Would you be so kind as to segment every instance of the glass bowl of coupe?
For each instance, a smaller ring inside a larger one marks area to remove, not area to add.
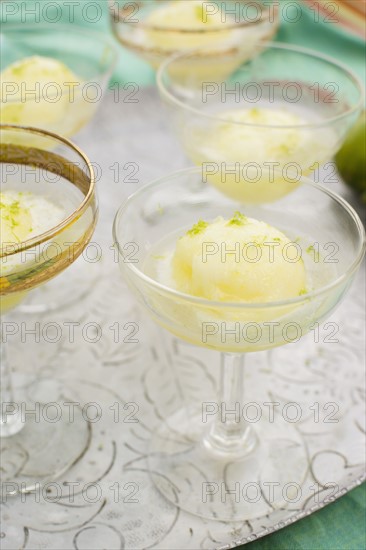
[[[101,34],[72,25],[51,25],[23,23],[20,25],[4,24],[1,31],[1,68],[2,92],[0,100],[0,120],[2,124],[15,124],[38,127],[70,138],[89,123],[101,102],[117,59],[116,51],[108,39]]]
[[[198,82],[225,74],[253,54],[258,42],[270,40],[277,31],[279,23],[279,12],[277,3],[245,0],[220,2],[208,2],[200,0],[192,0],[185,2],[178,0],[169,1],[153,0],[132,3],[124,0],[118,0],[111,5],[111,19],[114,33],[122,45],[148,62],[155,70],[168,57],[174,53],[187,51],[193,48],[205,48],[204,53],[190,59],[181,72],[188,73]]]
[[[180,53],[165,61],[158,71],[157,80],[160,95],[167,108],[170,120],[188,158],[195,164],[204,166],[208,180],[227,195],[239,201],[252,202],[275,199],[290,191],[299,176],[307,176],[314,172],[319,179],[319,169],[332,158],[342,144],[349,129],[357,119],[364,102],[363,86],[350,70],[331,58],[303,48],[279,43],[268,43],[257,49],[257,53],[223,78],[206,81],[200,87],[193,86],[189,74],[183,77],[180,68],[185,66],[194,52]],[[229,174],[222,180],[220,166],[224,163],[243,163],[243,172]],[[278,170],[281,176],[275,185],[270,185],[274,170]]]
[[[117,213],[114,225],[114,237],[119,253],[121,271],[130,288],[157,323],[183,340],[221,353],[220,394],[215,402],[219,414],[204,416],[205,395],[202,389],[202,401],[179,410],[164,419],[153,434],[148,455],[150,475],[162,494],[180,508],[201,517],[229,521],[244,521],[267,514],[270,510],[286,506],[282,490],[287,483],[302,484],[308,470],[307,451],[300,432],[280,416],[273,420],[263,409],[260,420],[254,424],[244,421],[243,415],[233,416],[237,403],[241,411],[247,402],[255,402],[256,395],[243,395],[243,362],[250,370],[253,352],[261,352],[291,342],[306,334],[316,322],[326,318],[344,296],[362,260],[365,250],[365,234],[363,226],[355,211],[341,198],[328,189],[302,177],[294,191],[272,202],[241,205],[224,195],[202,178],[201,168],[196,167],[175,173],[149,184],[128,199]],[[204,487],[234,487],[238,482],[242,488],[248,482],[258,483],[260,488],[270,481],[277,487],[270,504],[265,500],[238,499],[232,494],[223,499],[221,490],[204,492]],[[328,242],[337,243],[336,263],[329,261]],[[131,257],[131,242],[135,252]]]
[[[12,358],[5,358],[7,314],[21,303],[29,291],[55,277],[70,266],[84,250],[92,236],[96,225],[98,212],[93,169],[87,157],[75,146],[65,139],[41,130],[1,124],[0,158],[2,171],[2,185],[0,206],[1,234],[0,265],[0,292],[3,336],[1,340],[1,408],[0,424],[2,469],[1,491],[7,495],[31,490],[44,481],[62,474],[82,455],[89,441],[89,429],[80,409],[76,406],[74,418],[66,412],[65,403],[73,390],[60,385],[56,380],[34,380],[32,375],[29,383],[22,378],[18,385],[22,391],[18,401],[14,394],[10,369]],[[24,413],[52,400],[56,402],[59,395],[63,395],[58,405],[60,416],[56,422],[50,422],[47,415]],[[37,147],[28,147],[30,142],[37,143]]]

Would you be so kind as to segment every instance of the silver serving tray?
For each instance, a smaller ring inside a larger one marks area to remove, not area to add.
[[[166,416],[179,407],[216,398],[219,354],[180,342],[153,325],[140,310],[122,280],[111,249],[111,226],[116,208],[123,198],[151,179],[183,166],[186,162],[164,120],[164,114],[154,89],[139,91],[139,104],[114,104],[112,95],[105,101],[93,124],[75,139],[93,160],[101,165],[99,188],[101,219],[94,241],[102,247],[103,257],[99,264],[91,265],[89,274],[76,284],[90,285],[90,293],[72,306],[39,316],[13,313],[11,321],[30,327],[40,322],[40,342],[28,334],[25,347],[21,340],[22,330],[9,340],[9,352],[19,388],[31,400],[71,400],[88,406],[89,416],[100,413],[95,422],[89,421],[90,437],[82,454],[71,469],[39,496],[34,494],[8,499],[2,507],[1,545],[8,550],[22,548],[58,550],[62,548],[90,549],[230,549],[276,531],[312,513],[343,495],[365,479],[365,351],[364,310],[365,282],[362,274],[358,275],[347,298],[329,320],[300,341],[269,353],[253,354],[246,382],[247,400],[279,402],[281,410],[288,402],[296,402],[301,407],[301,419],[288,427],[301,435],[308,457],[308,471],[298,499],[257,519],[240,523],[207,521],[179,511],[162,497],[150,482],[146,461],[148,442],[154,429]],[[138,183],[122,180],[128,175],[124,167],[129,161],[138,164]],[[118,161],[121,177],[115,183],[111,166]],[[72,342],[66,322],[78,323]],[[339,192],[348,193],[342,183],[333,185]],[[50,322],[61,337],[56,342],[49,341],[56,335]]]

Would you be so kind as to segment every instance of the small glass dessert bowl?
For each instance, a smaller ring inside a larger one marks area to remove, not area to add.
[[[362,84],[349,69],[328,56],[298,46],[276,43],[268,43],[257,48],[256,54],[222,78],[207,79],[198,87],[193,85],[189,74],[180,71],[195,57],[195,52],[184,52],[171,57],[162,64],[157,75],[158,88],[162,99],[167,108],[169,118],[188,158],[196,165],[205,165],[208,179],[228,196],[243,202],[270,201],[290,191],[299,175],[307,176],[314,172],[319,179],[319,169],[328,162],[341,146],[349,129],[356,122],[364,100],[364,90]],[[224,163],[242,163],[243,175],[235,172],[222,180],[220,166]],[[269,193],[267,183],[273,169],[283,173],[276,187],[270,187],[273,194]],[[331,182],[335,167],[329,166],[327,179]]]
[[[277,31],[279,23],[278,5],[269,2],[241,0],[234,2],[208,2],[200,0],[192,0],[188,2],[177,0],[170,1],[152,0],[131,3],[123,0],[112,3],[111,12],[112,25],[114,33],[121,44],[144,59],[155,69],[168,57],[174,53],[206,47],[204,54],[195,56],[184,69],[185,74],[189,73],[199,80],[227,73],[228,63],[232,69],[245,58],[251,56],[258,42],[270,40]]]
[[[22,23],[21,25],[5,24],[1,34],[1,69],[2,91],[0,99],[0,123],[35,127],[51,131],[68,138],[74,135],[92,120],[105,95],[109,80],[117,59],[116,49],[109,39],[102,34],[75,26],[71,26]],[[65,275],[68,280],[67,289],[53,281],[30,294],[20,306],[23,313],[40,313],[67,307],[86,296],[89,287],[82,285],[84,279],[88,277],[96,281],[100,275],[100,262],[88,265],[80,259]],[[28,146],[44,146],[45,140],[36,133],[28,133]],[[50,146],[57,146],[59,142],[49,140]],[[13,144],[19,135],[13,134]],[[27,136],[21,135],[23,145]]]
[[[7,24],[3,26],[1,36],[1,68],[2,92],[0,100],[0,120],[2,124],[12,124],[38,127],[70,138],[91,121],[104,95],[117,58],[115,49],[108,39],[101,34],[74,26],[21,23],[21,25]]]
[[[242,521],[261,516],[286,505],[282,490],[287,483],[302,484],[308,468],[307,453],[300,433],[278,416],[273,422],[264,411],[258,422],[250,424],[240,416],[233,418],[232,410],[243,409],[248,399],[254,403],[256,395],[242,396],[243,360],[252,363],[252,352],[262,351],[296,341],[318,321],[327,317],[344,296],[364,256],[365,236],[363,225],[355,212],[343,199],[322,186],[302,177],[291,193],[271,203],[246,204],[238,211],[238,204],[203,180],[201,169],[196,167],[169,175],[144,187],[126,201],[115,216],[114,238],[119,254],[120,267],[127,283],[154,320],[177,337],[197,346],[202,346],[221,353],[220,395],[215,403],[218,414],[204,417],[205,394],[202,389],[202,402],[189,404],[163,420],[154,433],[148,455],[150,476],[167,499],[188,512],[205,518],[229,521]],[[203,500],[204,488],[244,486],[248,482],[257,483],[264,495],[268,481],[277,486],[271,502],[262,498],[254,502],[227,494],[223,501],[221,491],[209,491]]]
[[[30,382],[21,380],[21,390],[28,395],[15,399],[9,362],[5,355],[7,327],[7,313],[15,308],[26,296],[29,291],[58,275],[75,261],[90,241],[96,225],[98,212],[93,169],[88,159],[79,149],[66,139],[42,130],[1,124],[0,158],[2,173],[2,185],[0,205],[1,237],[0,260],[0,300],[2,321],[1,356],[1,403],[0,426],[2,466],[1,493],[6,495],[27,492],[66,471],[83,453],[89,440],[89,427],[77,406],[74,418],[67,414],[66,398],[72,391],[55,380],[50,380],[43,384],[32,376]],[[46,406],[50,399],[55,402],[62,393],[64,400],[59,405],[61,415],[57,422],[51,422],[41,412],[41,407]],[[40,415],[25,414],[36,407],[40,410]],[[29,147],[29,141],[37,143],[37,147]],[[57,154],[51,150],[57,148]]]

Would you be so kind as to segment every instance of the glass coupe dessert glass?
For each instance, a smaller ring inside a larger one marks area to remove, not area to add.
[[[121,44],[144,59],[155,69],[170,55],[196,48],[206,47],[204,53],[189,59],[189,63],[180,68],[180,73],[188,74],[198,82],[219,75],[224,75],[233,70],[244,59],[252,55],[258,41],[269,41],[276,33],[279,23],[278,7],[276,3],[243,0],[220,2],[206,2],[199,0],[193,0],[189,2],[152,0],[131,3],[124,0],[118,0],[111,5],[112,26],[114,33]]]
[[[185,77],[179,70],[195,57],[195,52],[180,53],[165,61],[158,71],[157,80],[160,95],[166,106],[175,131],[189,159],[198,165],[204,165],[208,179],[228,196],[243,202],[271,201],[290,191],[299,175],[306,176],[315,171],[319,182],[319,168],[332,158],[341,145],[350,127],[354,124],[363,105],[363,86],[349,69],[331,58],[303,48],[277,43],[268,43],[257,48],[255,56],[242,64],[224,78],[207,80],[200,86],[194,86],[188,73]],[[220,168],[222,163],[242,163],[244,172],[229,174],[223,181]],[[279,171],[281,176],[277,186],[266,186],[273,170]],[[331,182],[335,167],[329,166],[328,178]]]
[[[350,285],[363,257],[365,249],[365,231],[355,211],[338,195],[302,177],[294,191],[270,203],[245,204],[241,209],[243,215],[265,222],[282,231],[292,242],[292,251],[288,257],[289,267],[296,249],[302,259],[308,282],[307,289],[288,299],[273,301],[217,301],[178,291],[166,264],[178,238],[185,234],[192,235],[192,241],[205,225],[221,216],[228,220],[238,208],[237,202],[223,195],[203,179],[201,169],[196,167],[178,172],[145,186],[122,205],[115,218],[114,238],[119,254],[120,267],[127,282],[144,307],[157,323],[185,341],[221,352],[220,395],[215,402],[205,400],[205,391],[202,387],[202,403],[191,404],[164,419],[153,435],[148,456],[150,473],[155,484],[167,499],[186,511],[205,518],[229,521],[242,521],[261,516],[286,505],[283,489],[290,486],[301,486],[308,469],[307,454],[300,432],[278,415],[271,419],[269,410],[262,405],[260,418],[254,423],[244,421],[242,413],[247,403],[260,403],[260,399],[266,400],[258,387],[258,395],[243,396],[243,362],[250,363],[255,352],[294,342],[309,331],[314,324],[327,317],[338,304]],[[207,289],[219,269],[207,270],[202,282]],[[222,254],[223,241],[218,248],[210,248],[210,254]],[[268,283],[263,277],[256,282],[258,289]],[[253,498],[253,485],[260,493],[259,498]],[[271,483],[274,491],[268,499],[268,488]],[[240,215],[236,214],[231,223],[237,223]],[[251,493],[245,499],[245,487]],[[229,290],[232,280],[226,280]]]
[[[23,23],[19,25],[5,24],[1,32],[1,66],[2,92],[0,100],[0,121],[4,124],[13,124],[38,127],[70,138],[91,121],[104,95],[117,58],[116,50],[103,35],[75,26],[51,25]],[[34,142],[37,136],[29,136]]]
[[[93,170],[88,158],[75,146],[66,139],[42,130],[6,125],[1,125],[0,157],[2,173],[1,212],[0,287],[1,309],[2,316],[17,306],[30,290],[44,283],[69,267],[83,251],[93,235],[98,213]],[[18,384],[19,398],[14,397],[10,365],[5,355],[6,343],[9,337],[8,322],[2,318],[1,361],[1,406],[0,425],[2,474],[1,491],[5,496],[34,489],[37,485],[66,471],[84,452],[90,437],[88,422],[84,420],[80,407],[74,407],[74,415],[66,406],[71,390],[54,380],[24,383],[23,378]],[[62,403],[54,403],[59,413],[56,420],[44,413],[50,402],[56,402],[59,397]],[[37,147],[28,147],[34,136]]]

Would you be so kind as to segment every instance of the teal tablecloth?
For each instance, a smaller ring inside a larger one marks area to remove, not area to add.
[[[298,0],[298,8],[296,0],[280,0],[281,5],[287,4],[286,10],[281,10],[286,16],[286,21],[284,17],[276,40],[309,47],[330,55],[345,63],[348,67],[354,70],[362,80],[366,81],[365,47],[360,39],[339,30],[337,26],[331,23],[325,23],[320,16],[319,22],[315,22],[314,12],[308,9]],[[1,21],[18,24],[21,20],[21,14],[28,10],[25,16],[28,22],[38,21],[38,17],[44,14],[50,22],[54,20],[61,24],[70,24],[70,9],[68,5],[73,4],[72,14],[73,24],[94,28],[97,31],[110,33],[110,26],[107,0],[95,0],[91,2],[84,0],[69,2],[65,0],[55,0],[51,2],[30,0],[1,0],[0,5]],[[154,73],[150,67],[136,56],[130,53],[120,46],[120,59],[114,75],[115,80],[122,83],[133,82],[143,86],[154,83]],[[85,4],[96,4],[100,9],[90,7],[89,11],[84,10]],[[48,9],[43,11],[43,4],[49,4]],[[53,5],[61,5],[59,10]],[[40,7],[34,8],[34,4]]]
[[[257,541],[241,547],[244,550],[364,550],[366,546],[366,484],[363,484],[338,500],[308,517]]]
[[[350,492],[350,493],[311,516],[273,534],[244,547],[253,550],[364,550],[366,546],[366,529],[365,525],[366,507],[366,484]],[[365,48],[360,40],[341,32],[332,24],[322,22],[314,23],[314,14],[300,3],[301,9],[301,17],[297,22],[283,21],[277,39],[281,41],[306,46],[328,54],[347,64],[364,82],[366,77]],[[121,83],[135,82],[142,86],[154,83],[154,74],[150,67],[134,55],[119,47],[121,56],[112,79]],[[74,24],[90,27],[102,32],[110,33],[109,17],[106,0],[96,0],[101,9],[91,10],[86,18],[82,12],[83,0],[74,9]],[[25,3],[30,11],[34,4],[44,4],[41,2],[12,0],[0,2],[2,23],[20,23],[21,10],[16,8]],[[70,24],[69,11],[64,5],[67,1],[57,0],[61,7],[59,23]],[[298,19],[291,16],[291,9],[296,10],[296,5],[287,9],[287,19]],[[56,18],[50,6],[47,12],[48,19]],[[27,19],[30,23],[34,17],[30,14]],[[287,2],[293,6],[296,2]],[[55,0],[49,4],[56,4]]]

